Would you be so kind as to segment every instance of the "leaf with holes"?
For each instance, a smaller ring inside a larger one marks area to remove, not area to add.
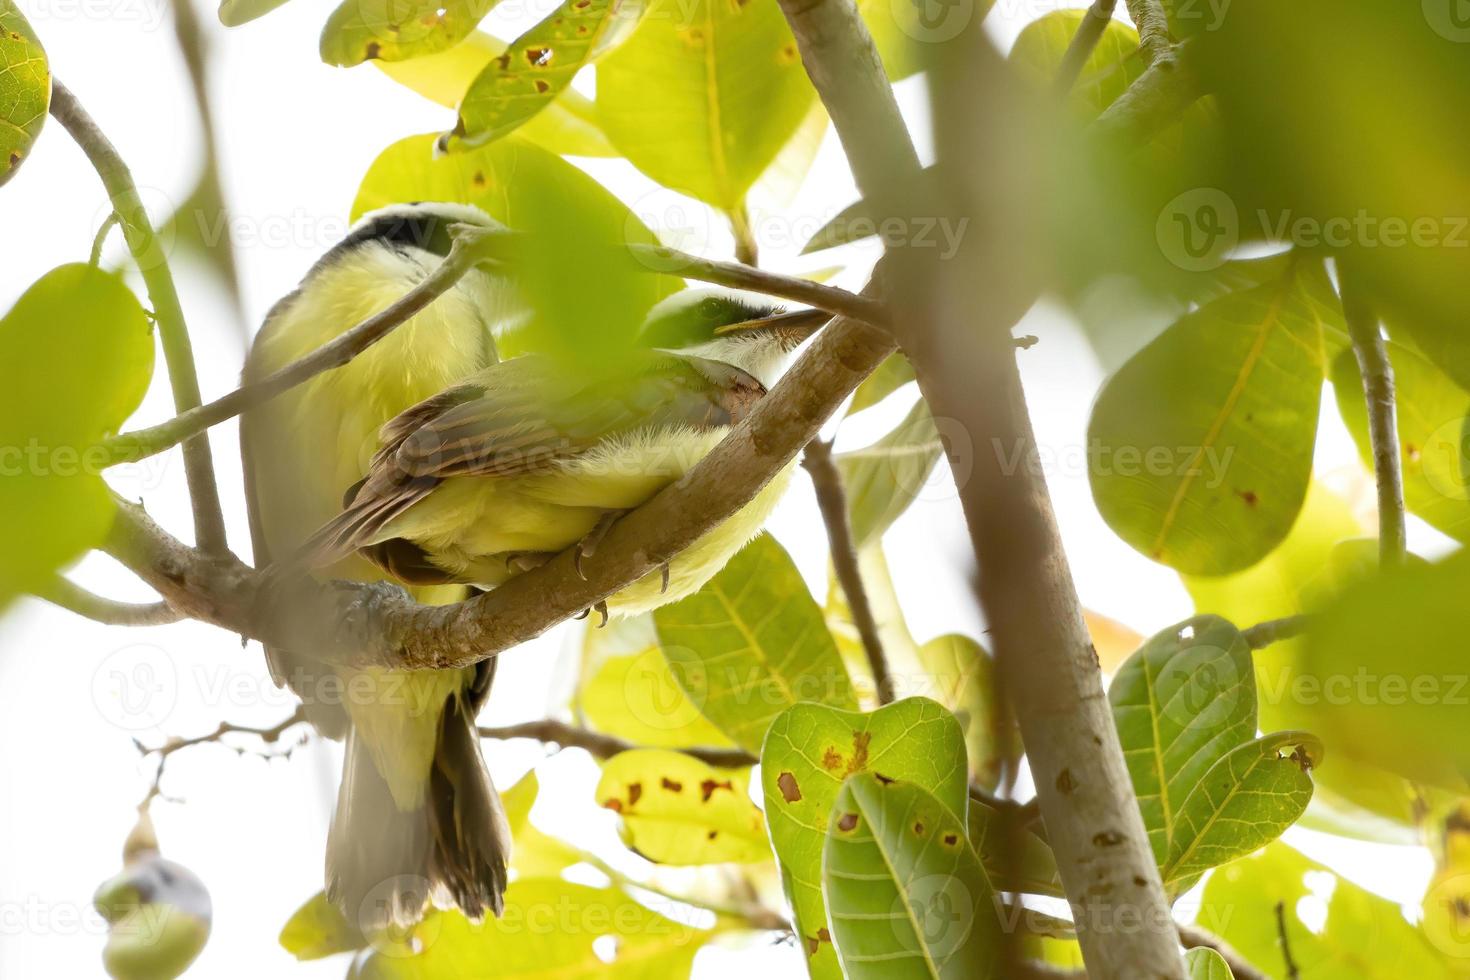
[[[1166,883],[1190,882],[1208,870],[1244,856],[1272,842],[1301,817],[1312,797],[1313,785],[1308,771],[1322,757],[1322,743],[1313,736],[1299,731],[1272,734],[1234,749],[1210,767],[1179,808],[1162,873]]]
[[[835,461],[843,478],[855,547],[861,548],[876,541],[907,509],[922,490],[943,451],[943,445],[927,403],[920,399],[896,428],[869,446],[836,454]]]
[[[1309,482],[1324,370],[1323,327],[1303,280],[1321,272],[1296,265],[1283,279],[1222,297],[1183,317],[1125,364],[1104,386],[1093,409],[1088,433],[1090,484],[1100,513],[1117,534],[1143,554],[1188,574],[1220,575],[1246,568],[1267,555],[1287,534],[1300,511]]]
[[[505,911],[499,918],[488,917],[481,923],[471,923],[457,912],[434,912],[406,931],[405,943],[382,943],[353,973],[354,980],[433,980],[444,977],[547,978],[605,978],[609,980],[660,980],[689,974],[695,955],[713,933],[688,926],[654,912],[619,889],[591,887],[554,878],[531,878],[514,880],[505,891]],[[605,936],[614,939],[606,948],[597,941]]]
[[[1246,960],[1274,979],[1290,976],[1282,945],[1283,931],[1299,980],[1445,980],[1463,975],[1447,952],[1464,951],[1464,935],[1435,935],[1408,923],[1398,903],[1375,895],[1280,842],[1218,870],[1206,882],[1194,922],[1225,940]],[[1431,938],[1452,944],[1437,949]]]
[[[677,682],[700,711],[739,745],[758,752],[772,718],[799,701],[814,701],[842,708],[856,708],[852,684],[818,606],[789,555],[769,534],[762,534],[739,552],[720,572],[696,593],[654,612],[659,640]]]
[[[857,773],[844,781],[831,810],[822,858],[822,892],[827,904],[831,937],[847,980],[889,980],[896,977],[928,977],[934,980],[968,980],[996,975],[1003,939],[990,881],[967,837],[963,821],[923,787],[901,780],[881,780],[871,773]]]
[[[1235,626],[1215,616],[1197,616],[1158,633],[1123,663],[1114,677],[1108,695],[1128,767],[1156,859],[1161,863],[1167,858],[1170,838],[1186,796],[1217,761],[1255,736],[1257,729],[1256,693],[1251,650]]]
[[[45,121],[50,100],[51,82],[46,55],[30,25],[11,0],[0,0],[0,186],[10,179],[28,155]]]
[[[630,34],[645,10],[644,0],[566,0],[552,14],[511,43],[504,53],[492,60],[474,80],[460,104],[458,121],[453,131],[442,138],[440,146],[455,151],[482,146],[507,135],[545,109],[568,87],[579,70],[616,46]]]
[[[741,206],[750,188],[802,126],[816,97],[800,61],[794,39],[776,0],[653,0],[649,13],[625,45],[599,63],[597,70],[597,106],[602,125],[612,143],[637,167],[659,183],[729,212]]]
[[[1117,99],[1146,69],[1136,29],[1116,20],[1109,20],[1070,92],[1069,101],[1088,119],[1095,118]],[[1066,52],[1088,12],[1078,9],[1053,11],[1027,24],[1015,41],[1009,56],[1010,63],[1040,90],[1051,91]]]
[[[761,775],[767,822],[809,971],[816,980],[837,980],[842,974],[830,937],[822,888],[822,856],[831,809],[844,780],[855,773],[870,772],[880,779],[908,780],[931,793],[963,827],[967,808],[967,762],[962,730],[953,715],[937,703],[925,698],[907,698],[866,714],[804,702],[788,709],[773,722],[761,753]]]
[[[599,805],[620,814],[624,843],[652,862],[673,865],[697,865],[729,862],[750,863],[770,860],[771,853],[761,812],[750,799],[748,770],[717,768],[682,752],[652,749],[622,752],[606,761],[595,793]]]
[[[499,0],[344,0],[329,16],[320,39],[321,60],[329,64],[348,67],[370,60],[400,61],[446,51],[465,39]]]
[[[1470,420],[1470,395],[1430,361],[1407,347],[1389,343],[1388,352],[1394,375],[1401,466],[1406,507],[1436,528],[1463,543],[1470,543],[1470,483],[1465,467],[1470,458],[1470,442],[1465,438]],[[1373,461],[1364,395],[1356,358],[1351,350],[1345,350],[1333,360],[1331,377],[1339,410],[1352,434],[1365,464],[1371,469]]]
[[[1058,897],[1065,896],[1054,854],[1049,845],[1029,829],[1014,830],[1006,826],[1001,812],[971,798],[968,805],[969,839],[992,882],[1003,890]]]
[[[101,543],[115,516],[112,499],[100,475],[99,440],[116,431],[138,405],[151,380],[154,357],[152,326],[136,298],[120,278],[88,265],[76,264],[53,269],[30,287],[0,321],[0,363],[23,366],[0,392],[0,460],[6,464],[0,483],[0,604],[43,585],[58,568]]]
[[[473,82],[488,65],[506,51],[507,43],[482,31],[473,31],[464,40],[445,51],[404,61],[374,61],[375,66],[395,81],[445,108],[456,108]],[[516,135],[557,154],[598,157],[610,157],[618,155],[598,126],[593,102],[574,89],[568,88],[543,110],[523,124]]]
[[[1227,962],[1221,955],[1212,949],[1201,947],[1188,950],[1185,955],[1186,973],[1186,980],[1235,980]]]

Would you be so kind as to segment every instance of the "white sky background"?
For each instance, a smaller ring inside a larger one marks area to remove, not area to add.
[[[208,732],[221,720],[269,726],[290,712],[290,701],[269,682],[258,647],[197,623],[130,631],[94,625],[30,600],[0,621],[0,977],[99,977],[104,928],[89,904],[95,886],[118,870],[121,844],[151,776],[132,743]],[[366,67],[346,71],[321,64],[316,41],[331,2],[296,0],[259,21],[227,33],[204,7],[200,16],[216,42],[212,84],[250,332],[266,311],[342,233],[358,180],[381,149],[405,135],[446,129],[453,116]],[[197,872],[211,889],[215,907],[214,936],[190,976],[342,977],[344,958],[298,965],[276,945],[276,933],[295,906],[320,888],[323,843],[338,776],[339,747],[317,740],[288,761],[269,761],[207,745],[174,756],[163,788],[184,803],[157,802],[153,809],[164,852]],[[157,220],[188,193],[196,176],[200,137],[164,0],[18,0],[48,50],[54,74],[73,90],[126,158]],[[1092,506],[1082,453],[1088,411],[1103,374],[1064,311],[1043,305],[1021,328],[1042,340],[1021,359],[1040,445],[1059,462],[1047,474],[1079,590],[1085,605],[1149,634],[1191,614],[1191,605],[1175,574],[1139,556],[1108,530]],[[106,209],[100,184],[74,144],[51,122],[22,172],[0,192],[0,308],[7,308],[29,283],[60,263],[83,260]],[[943,463],[924,495],[885,539],[910,628],[920,640],[957,629],[977,636],[980,624],[967,590],[968,552],[958,506]],[[579,623],[505,655],[485,722],[499,724],[542,717],[563,701]],[[176,266],[207,399],[235,386],[246,332],[196,267]],[[591,803],[596,768],[578,752],[545,761],[537,822],[586,846],[615,842],[614,816]],[[1294,843],[1400,903],[1417,902],[1429,875],[1428,857],[1422,850],[1349,845],[1294,831]],[[795,209],[807,223],[786,242],[772,224],[762,243],[763,262],[796,272],[823,267],[832,257],[794,258],[802,239],[855,196],[840,150],[830,133]],[[173,451],[112,480],[173,530],[187,536],[189,521],[179,456]],[[771,525],[820,594],[825,587],[826,544],[810,489],[801,478]],[[700,976],[804,976],[794,947],[760,947],[755,951],[700,953]],[[233,547],[249,555],[234,428],[214,429],[213,442]],[[1333,409],[1327,408],[1317,474],[1362,489],[1361,469]],[[163,687],[143,717],[122,715],[106,694],[112,670],[154,669]],[[93,557],[75,571],[79,582],[118,598],[147,599],[147,590],[111,562]],[[508,786],[545,755],[538,746],[520,742],[486,744],[498,784]],[[640,201],[654,186],[628,165],[597,161],[588,168],[626,201]],[[1054,8],[1041,1],[1000,0],[990,26],[1006,44],[1024,23]],[[842,445],[860,445],[887,430],[907,407],[887,405],[844,427]],[[507,0],[491,23],[507,37],[540,16],[532,3]],[[172,413],[161,360],[158,381],[134,423],[159,421]],[[920,140],[927,131],[919,86],[907,82],[900,94]],[[1410,541],[1422,554],[1442,550],[1442,540],[1416,522]],[[115,235],[107,254],[122,255]]]

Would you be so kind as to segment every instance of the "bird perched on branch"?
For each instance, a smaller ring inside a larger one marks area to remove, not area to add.
[[[788,313],[738,295],[686,289],[655,306],[617,370],[589,375],[546,353],[496,361],[492,330],[516,316],[519,299],[508,282],[476,270],[424,311],[356,359],[251,413],[242,423],[258,560],[287,559],[324,577],[404,582],[422,602],[456,601],[471,587],[490,588],[574,545],[581,567],[613,522],[689,471],[763,396],[791,352],[829,318],[816,310]],[[428,904],[458,907],[472,917],[500,908],[510,841],[475,738],[474,719],[492,677],[494,658],[463,672],[367,672],[370,692],[397,690],[398,697],[345,698],[348,746],[344,777],[328,844],[327,893],[366,930],[415,920]],[[447,254],[451,222],[488,223],[484,215],[453,205],[416,205],[372,214],[314,268],[299,290],[273,310],[255,345],[248,376],[261,376],[310,351],[401,296]],[[641,613],[695,591],[760,529],[789,480],[789,467],[742,510],[653,573],[598,604],[603,616]],[[313,659],[271,649],[272,668],[306,696],[289,671]]]

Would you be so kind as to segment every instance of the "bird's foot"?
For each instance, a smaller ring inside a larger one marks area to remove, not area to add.
[[[671,566],[670,562],[665,562],[660,566],[661,576],[661,580],[660,595],[665,595],[668,591],[670,583],[671,571]]]
[[[508,572],[517,573],[529,571],[542,566],[555,557],[555,553],[535,551],[516,551],[504,553],[503,558]]]
[[[596,550],[611,528],[627,511],[621,510],[607,511],[602,515],[592,529],[574,547],[573,559],[575,572],[585,581],[587,577],[582,566],[583,559],[592,557]]]
[[[596,627],[600,629],[606,626],[609,620],[609,614],[605,599],[599,601],[575,616],[575,619],[580,620],[588,618],[589,614],[595,611],[599,614],[601,618]]]

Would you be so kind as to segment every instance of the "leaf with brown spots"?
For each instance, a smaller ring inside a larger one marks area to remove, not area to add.
[[[441,146],[453,151],[485,145],[507,135],[542,111],[561,93],[569,88],[576,73],[629,37],[645,10],[644,0],[566,0],[555,11],[512,43],[503,55],[491,61],[469,87],[459,107],[459,118],[454,130],[441,140]]]
[[[749,771],[714,768],[682,752],[657,749],[640,749],[621,753],[606,761],[595,794],[600,805],[620,814],[624,843],[652,861],[674,865],[697,865],[730,862],[749,863],[766,861],[772,858],[761,814],[750,797]]]
[[[855,773],[869,773],[880,786],[906,780],[927,790],[951,810],[955,824],[964,830],[967,795],[967,760],[963,733],[956,718],[941,705],[925,698],[908,698],[867,714],[810,703],[798,704],[782,713],[771,725],[762,753],[762,776],[767,820],[798,932],[809,950],[808,969],[816,980],[837,980],[842,970],[830,943],[815,942],[828,920],[822,892],[821,855],[833,805],[844,779]],[[929,829],[935,826],[932,819],[924,821]]]
[[[1002,946],[1002,923],[994,908],[992,881],[965,837],[963,820],[924,788],[901,780],[883,784],[868,772],[848,777],[838,793],[822,855],[822,889],[835,948],[847,980],[885,980],[897,976],[930,978],[934,980],[978,980],[997,975]],[[895,963],[905,963],[903,973],[894,972]]]
[[[0,0],[0,186],[10,179],[28,155],[45,121],[49,104],[51,83],[46,55],[29,24],[11,0]]]
[[[320,38],[320,56],[328,64],[349,67],[368,60],[400,61],[442,52],[464,40],[499,0],[344,0],[330,16]]]

